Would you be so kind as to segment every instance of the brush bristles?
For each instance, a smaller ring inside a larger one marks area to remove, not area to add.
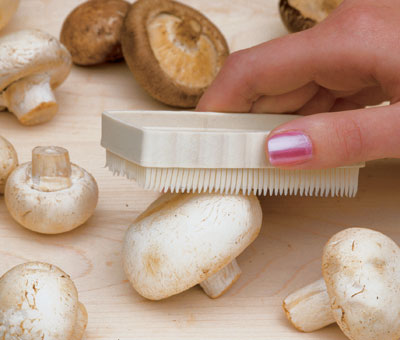
[[[147,168],[128,161],[112,153],[107,150],[106,165],[114,174],[125,176],[129,179],[133,179],[146,189],[167,192],[204,192],[237,193],[242,192],[246,194],[268,195],[333,196],[341,196],[354,197],[358,188],[358,180],[359,168],[355,167],[317,170],[286,170],[273,168],[251,169],[197,169],[175,168]]]

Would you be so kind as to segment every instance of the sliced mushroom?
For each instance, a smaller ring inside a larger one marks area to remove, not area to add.
[[[0,194],[4,193],[5,184],[10,173],[17,167],[18,163],[18,159],[17,154],[12,144],[7,140],[4,137],[0,136]]]
[[[300,290],[289,296],[284,300],[284,308],[290,321],[294,324],[297,329],[304,331],[314,331],[336,321],[347,337],[353,340],[392,340],[400,338],[400,297],[399,293],[400,281],[400,249],[394,241],[380,232],[361,228],[351,228],[342,231],[332,237],[325,246],[323,254],[322,267],[324,282],[321,280]]]
[[[8,178],[5,189],[5,202],[10,213],[15,220],[26,228],[40,233],[51,234],[56,234],[69,231],[83,224],[93,213],[97,204],[98,196],[98,189],[95,179],[85,170],[74,164],[70,163],[68,151],[60,147],[48,146],[50,147],[37,147],[32,150],[32,162],[25,163],[19,166]]]
[[[31,125],[42,123],[48,121],[57,113],[58,107],[53,91],[57,87],[64,81],[70,72],[71,64],[71,57],[67,49],[52,36],[47,33],[37,30],[24,30],[9,34],[0,38],[0,108],[6,108],[16,116],[22,124]]]
[[[289,31],[296,32],[304,30],[312,27],[323,20],[335,9],[340,5],[343,0],[281,0],[279,5],[281,17],[283,22]]]
[[[0,279],[0,338],[12,340],[16,339],[27,340],[35,339],[81,340],[86,327],[88,318],[86,310],[83,304],[79,302],[77,289],[68,275],[59,268],[50,264],[38,262],[28,262],[17,266],[5,273]]]
[[[122,0],[91,0],[83,3],[77,7],[68,15],[63,24],[60,36],[60,40],[67,48],[71,54],[74,63],[80,65],[94,65],[110,61],[115,61],[123,58],[121,49],[120,40],[121,30],[124,18],[130,6],[129,2]]]
[[[0,0],[0,30],[7,25],[7,24],[15,13],[19,5],[19,0]]]
[[[212,194],[173,194],[169,193],[162,196],[149,207],[131,226],[125,236],[123,251],[123,260],[125,272],[133,286],[140,295],[152,300],[159,300],[181,292],[199,283],[210,297],[216,298],[223,294],[238,278],[241,273],[235,259],[257,236],[260,230],[262,221],[262,211],[256,196]]]
[[[194,107],[205,90],[211,83],[222,66],[229,53],[228,46],[221,32],[204,16],[193,8],[171,0],[139,0],[131,6],[125,19],[121,37],[122,48],[125,59],[131,71],[138,81],[151,96],[168,105],[180,107]]]

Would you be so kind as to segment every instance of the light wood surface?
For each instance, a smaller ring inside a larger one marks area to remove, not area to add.
[[[346,339],[336,325],[312,334],[300,334],[289,325],[281,308],[282,298],[295,289],[318,278],[320,274],[320,258],[322,247],[329,237],[343,228],[357,226],[370,227],[384,232],[400,243],[400,161],[390,160],[373,162],[361,171],[359,195],[354,199],[325,198],[271,197],[261,198],[264,217],[263,229],[257,240],[237,259],[244,273],[230,291],[217,300],[210,300],[198,286],[164,301],[152,302],[140,297],[127,282],[121,266],[121,241],[128,226],[139,213],[157,197],[158,193],[144,191],[128,180],[112,176],[104,167],[105,153],[100,146],[100,115],[104,109],[168,109],[147,96],[134,80],[124,62],[88,68],[74,67],[68,79],[56,92],[61,109],[54,120],[44,125],[29,128],[21,126],[13,116],[7,113],[0,113],[0,133],[15,145],[21,162],[29,161],[32,147],[39,145],[60,145],[69,149],[72,161],[81,165],[96,177],[100,190],[100,200],[94,216],[85,225],[70,233],[56,236],[43,236],[28,231],[17,225],[7,212],[3,198],[0,198],[0,275],[13,266],[24,261],[37,260],[56,264],[71,275],[78,288],[81,300],[88,309],[89,321],[85,339],[173,339],[181,338],[202,339]],[[183,2],[201,10],[217,24],[225,35],[233,52],[287,33],[279,20],[276,0],[187,0]],[[64,18],[81,0],[21,0],[21,5],[16,16],[2,33],[24,28],[39,28],[58,36]]]

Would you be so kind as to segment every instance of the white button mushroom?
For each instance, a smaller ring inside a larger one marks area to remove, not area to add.
[[[208,295],[213,298],[219,297],[236,281],[241,273],[235,259],[257,236],[260,230],[262,222],[262,212],[257,197],[241,195],[205,194],[174,194],[168,193],[156,200],[131,226],[127,232],[124,240],[123,253],[124,270],[130,281],[139,294],[149,299],[156,300],[162,299],[186,290],[199,283]]]
[[[24,30],[9,34],[0,38],[0,92],[0,108],[6,108],[16,116],[22,124],[31,125],[42,123],[48,121],[57,113],[58,107],[54,94],[52,90],[61,84],[69,74],[71,67],[71,56],[67,49],[55,38],[49,34],[38,30]]]
[[[72,230],[82,224],[92,215],[97,204],[98,196],[98,189],[95,179],[85,170],[74,164],[70,163],[68,151],[60,147],[48,146],[50,147],[36,147],[32,152],[32,162],[22,164],[10,175],[7,181],[5,191],[5,202],[10,213],[16,221],[26,228],[38,232],[48,234],[56,234]]]
[[[15,169],[18,164],[18,159],[17,154],[12,144],[0,135],[0,194],[4,193],[5,184],[7,179],[11,172]]]
[[[19,0],[0,0],[0,30],[5,26],[6,26],[9,21],[16,11],[19,5]]]
[[[353,340],[394,340],[400,338],[400,248],[391,239],[379,232],[367,229],[357,228],[351,228],[340,232],[332,237],[324,248],[322,263],[322,270],[325,283],[321,280],[298,291],[286,298],[284,302],[284,308],[290,320],[299,330],[308,331],[316,330],[336,321],[347,337]]]
[[[56,266],[50,264],[37,262],[29,262],[14,267],[0,278],[0,339],[11,340],[81,340],[86,327],[88,318],[86,310],[83,304],[79,302],[77,289],[68,275]]]

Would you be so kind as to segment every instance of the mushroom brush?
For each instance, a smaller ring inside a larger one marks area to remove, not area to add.
[[[270,131],[279,125],[299,117],[294,115],[221,113],[203,112],[133,111],[113,111],[102,113],[102,145],[106,150],[106,165],[114,174],[121,174],[135,180],[146,189],[177,192],[206,192],[283,195],[293,194],[323,196],[344,196],[353,197],[357,193],[359,169],[363,164],[357,164],[331,169],[305,170],[290,170],[274,168],[269,162],[265,153],[265,142]]]
[[[18,163],[18,159],[17,154],[12,144],[7,140],[4,137],[0,136],[0,194],[4,193],[5,184],[10,173],[17,167]]]
[[[400,296],[399,292],[400,282],[400,249],[394,241],[380,232],[361,228],[351,228],[342,231],[333,236],[324,247],[322,262],[323,279],[317,281],[286,297],[283,303],[283,307],[288,318],[299,331],[311,332],[336,322],[348,338],[354,340],[395,340],[400,338]]]
[[[152,300],[160,300],[179,293],[199,284],[210,298],[217,298],[230,288],[242,273],[235,259],[257,236],[260,230],[262,221],[262,212],[258,199],[254,196],[210,194],[175,194],[167,193],[154,202],[146,211],[142,213],[130,227],[125,236],[123,250],[123,260],[125,272],[133,286],[140,295]]]
[[[280,0],[279,7],[281,17],[283,22],[289,31],[296,32],[304,30],[312,27],[323,20],[344,1],[342,0]]]
[[[49,34],[38,30],[23,30],[6,35],[0,38],[0,109],[7,109],[15,115],[23,125],[34,125],[48,121],[57,113],[58,107],[53,90],[65,80],[71,70],[71,57],[68,51],[59,41]]]
[[[28,262],[16,266],[4,274],[0,279],[0,339],[11,340],[80,340],[86,328],[88,317],[85,307],[78,299],[78,292],[73,282],[68,275],[59,268],[51,264],[38,262]]]
[[[98,188],[95,179],[84,169],[70,162],[68,151],[64,148],[52,146],[34,148],[32,152],[32,162],[24,163],[12,172],[7,181],[5,189],[5,202],[9,212],[18,223],[30,230],[46,234],[56,234],[69,231],[83,224],[94,212],[98,199]]]

